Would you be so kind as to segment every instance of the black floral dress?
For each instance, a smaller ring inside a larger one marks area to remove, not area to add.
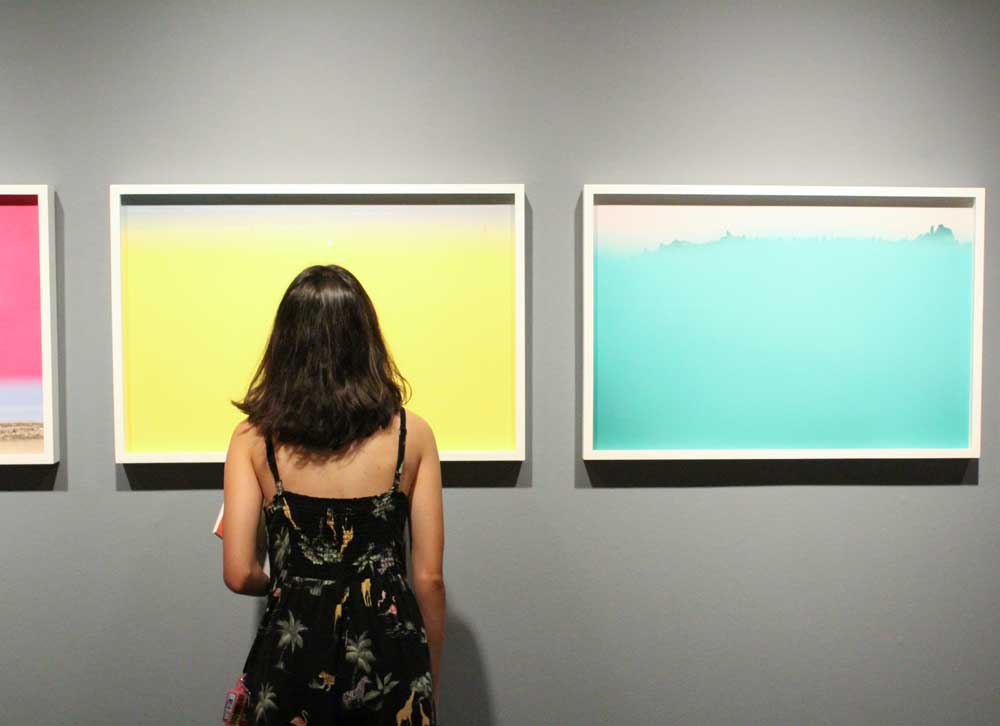
[[[311,726],[331,724],[388,724],[392,726],[437,726],[425,626],[415,597],[406,578],[405,526],[409,517],[409,498],[399,488],[405,452],[405,410],[401,409],[398,457],[392,488],[382,494],[355,498],[321,498],[285,491],[278,473],[272,441],[267,440],[267,457],[278,492],[264,509],[273,584],[262,620],[244,666],[245,683],[250,693],[248,718],[252,724]]]

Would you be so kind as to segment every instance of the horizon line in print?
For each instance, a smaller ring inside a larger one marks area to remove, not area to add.
[[[43,391],[41,379],[30,378],[21,380],[5,379],[0,381],[0,453],[9,454],[36,454],[42,452],[44,442]]]
[[[685,452],[703,452],[706,458],[753,458],[756,453],[796,459],[796,452],[822,452],[824,459],[865,454],[974,451],[973,399],[977,209],[971,206],[781,205],[769,199],[759,204],[677,204],[593,204],[592,249],[591,456],[607,458],[686,458]]]
[[[756,238],[822,238],[826,239],[849,238],[865,239],[872,238],[895,241],[912,240],[931,234],[942,224],[951,231],[958,243],[971,243],[974,236],[975,216],[971,208],[910,207],[905,214],[899,214],[899,207],[849,207],[757,205],[748,206],[698,205],[613,205],[597,204],[595,208],[596,248],[602,251],[632,252],[649,248],[650,240],[660,234],[659,244],[683,243],[704,244],[733,237]]]
[[[221,461],[234,425],[245,416],[229,402],[242,398],[259,361],[281,296],[294,277],[309,264],[341,264],[357,276],[375,303],[382,331],[401,371],[414,388],[408,407],[433,423],[443,457],[450,450],[453,460],[522,457],[520,271],[522,246],[519,193],[485,195],[479,204],[471,194],[454,203],[447,194],[434,203],[394,194],[392,204],[376,193],[367,204],[353,194],[348,204],[328,195],[294,195],[287,204],[280,190],[263,194],[145,195],[131,186],[119,203],[120,324],[120,402],[116,404],[116,452],[118,461]]]

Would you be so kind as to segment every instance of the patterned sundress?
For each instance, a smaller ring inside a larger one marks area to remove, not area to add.
[[[404,459],[406,430],[405,410],[401,409],[397,462],[392,487],[381,494],[354,498],[320,498],[283,490],[270,438],[266,442],[268,463],[276,484],[276,495],[264,508],[273,588],[267,597],[266,608],[243,669],[249,693],[249,722],[254,724],[306,726],[353,724],[404,726],[437,726],[426,632],[418,604],[407,579],[404,529],[409,519],[409,497],[399,489]]]

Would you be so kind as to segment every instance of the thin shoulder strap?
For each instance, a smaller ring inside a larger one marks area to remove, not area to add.
[[[278,471],[273,443],[270,437],[267,437],[266,442],[266,451],[268,464],[276,485],[278,495],[283,494],[283,485]]]
[[[400,407],[400,425],[397,460],[392,489],[397,490],[400,483],[405,457],[406,419],[405,408]]]

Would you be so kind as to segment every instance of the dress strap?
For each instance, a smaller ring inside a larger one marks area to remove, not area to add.
[[[283,485],[278,471],[273,443],[270,437],[267,437],[266,442],[266,451],[268,464],[276,485],[277,495],[283,495]]]
[[[400,407],[400,424],[398,450],[396,466],[392,489],[397,490],[399,486],[401,478],[405,457],[406,423],[406,419],[405,408]]]

